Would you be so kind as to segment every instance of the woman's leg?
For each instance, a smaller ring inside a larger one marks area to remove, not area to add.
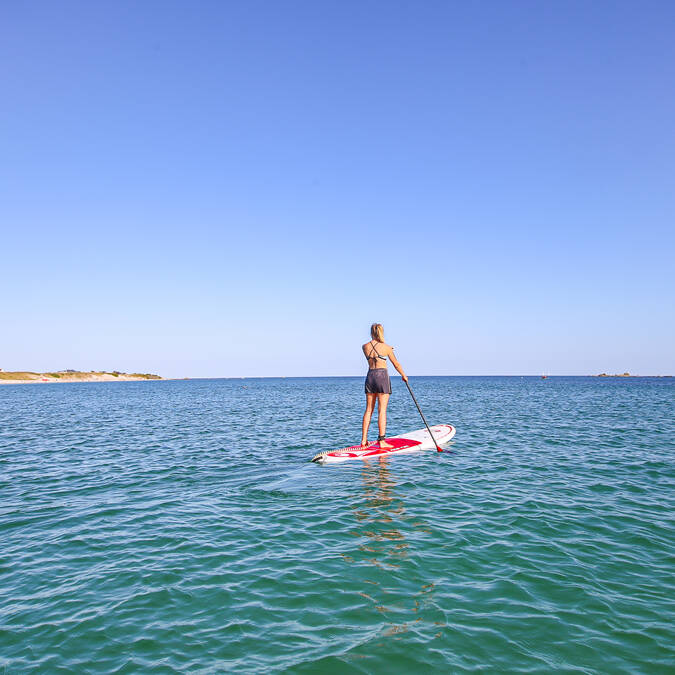
[[[378,427],[380,436],[386,436],[387,416],[387,408],[390,394],[379,393],[381,394],[377,394],[378,406]],[[380,446],[384,448],[394,447],[384,441],[380,441]]]
[[[361,445],[363,446],[367,445],[367,436],[370,423],[375,404],[377,394],[366,393],[366,409],[363,416],[362,433]]]

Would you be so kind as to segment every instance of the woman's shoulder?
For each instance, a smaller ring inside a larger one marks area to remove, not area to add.
[[[367,342],[362,345],[362,349],[372,348],[374,343],[375,348],[379,350],[384,350],[388,352],[394,350],[394,347],[384,342],[375,342],[375,344],[372,340]]]

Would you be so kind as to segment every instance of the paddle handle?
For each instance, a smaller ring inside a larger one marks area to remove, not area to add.
[[[422,411],[409,384],[407,380],[404,380],[410,394],[418,410],[425,425],[438,452],[442,452],[442,450],[437,443]]]

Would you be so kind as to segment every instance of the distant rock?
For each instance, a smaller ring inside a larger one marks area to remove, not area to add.
[[[642,375],[633,375],[628,372],[625,372],[621,374],[612,374],[602,373],[594,376],[597,377],[654,377],[663,378],[663,377],[667,378],[674,377],[671,375],[650,375],[646,376]]]

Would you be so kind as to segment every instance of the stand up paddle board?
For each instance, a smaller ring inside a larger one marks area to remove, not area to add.
[[[399,454],[404,454],[424,450],[435,449],[434,439],[439,446],[445,444],[454,437],[456,430],[451,424],[440,424],[429,427],[433,434],[433,440],[426,428],[386,439],[386,442],[394,447],[388,448],[381,448],[379,442],[370,443],[367,447],[352,446],[336,450],[323,452],[314,456],[311,461],[322,464],[339,462],[356,459],[366,459],[384,457]]]

